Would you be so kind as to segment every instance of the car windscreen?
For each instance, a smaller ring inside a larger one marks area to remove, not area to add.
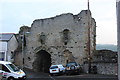
[[[6,64],[7,67],[12,71],[16,72],[20,70],[19,68],[12,64]]]
[[[50,69],[54,69],[59,67],[58,66],[51,66]]]
[[[66,66],[68,67],[72,65],[78,66],[77,65],[77,63],[68,63]]]

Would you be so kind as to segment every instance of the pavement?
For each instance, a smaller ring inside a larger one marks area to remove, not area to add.
[[[38,72],[34,72],[34,71],[28,69],[24,69],[24,73],[25,72],[27,76],[27,80],[118,80],[117,75],[108,75],[94,74],[87,74],[73,75],[68,75],[70,76],[65,75],[55,76],[50,76],[49,73]]]

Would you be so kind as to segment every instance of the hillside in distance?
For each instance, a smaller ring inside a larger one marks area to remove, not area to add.
[[[109,44],[96,44],[96,50],[100,50],[105,49],[115,51],[117,51],[117,45]]]

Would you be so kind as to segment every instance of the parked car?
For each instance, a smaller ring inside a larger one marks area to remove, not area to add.
[[[26,74],[20,69],[10,62],[2,61],[0,61],[0,74],[2,74],[2,79],[4,80],[8,79],[6,80],[12,80],[16,79],[25,80],[26,78]]]
[[[75,73],[80,74],[81,68],[79,64],[75,62],[69,62],[68,64],[67,62],[66,69],[66,74],[68,75],[73,74],[77,74]]]
[[[61,65],[51,65],[50,70],[49,68],[50,75],[57,74],[61,74],[65,73],[65,67],[64,69],[63,65],[59,64]]]

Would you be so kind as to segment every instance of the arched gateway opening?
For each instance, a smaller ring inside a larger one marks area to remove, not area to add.
[[[49,72],[49,68],[51,65],[51,55],[47,52],[44,50],[40,50],[40,51],[36,53],[36,58],[33,65],[35,71],[40,72]]]

